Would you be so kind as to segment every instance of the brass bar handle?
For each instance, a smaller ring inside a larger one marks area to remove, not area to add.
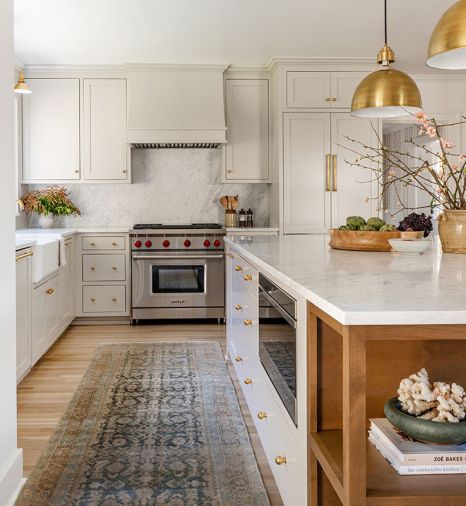
[[[242,267],[238,265],[236,266],[235,267],[235,271],[239,272],[242,271]]]
[[[276,456],[274,460],[277,465],[282,465],[287,463],[287,459],[286,456]]]
[[[250,274],[244,276],[244,278],[245,281],[251,281],[253,279],[252,276],[253,275],[248,275]]]
[[[252,379],[250,378],[245,378],[244,381],[245,384],[248,385],[252,384]]]
[[[50,288],[46,290],[46,293],[50,295],[53,294],[55,290],[52,288]]]
[[[243,360],[241,356],[237,355],[235,358],[235,361],[238,362],[242,362],[242,360]]]
[[[16,256],[16,262],[17,262],[23,259],[28,257],[33,256],[33,251],[29,252]]]
[[[236,310],[238,311],[242,309],[242,305],[238,304],[235,305],[235,310]]]
[[[326,184],[325,191],[330,192],[331,188],[330,187],[330,174],[331,170],[330,165],[331,164],[330,157],[331,156],[330,154],[326,154]]]
[[[333,155],[332,158],[333,176],[333,191],[337,191],[337,155]]]
[[[262,411],[260,411],[257,415],[257,416],[259,420],[263,420],[267,419],[267,413]]]
[[[252,326],[253,322],[251,321],[253,320],[247,319],[245,320],[243,321],[245,322],[243,322],[245,326]]]

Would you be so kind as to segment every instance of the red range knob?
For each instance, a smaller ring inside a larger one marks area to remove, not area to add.
[[[216,239],[213,244],[214,244],[214,245],[217,249],[221,244],[221,242],[217,239]]]
[[[136,248],[140,248],[142,246],[142,242],[140,240],[136,240],[134,243],[134,245]]]
[[[184,241],[184,246],[186,247],[190,247],[191,245],[191,241],[187,239]]]
[[[150,240],[146,240],[145,242],[145,246],[148,248],[150,248],[152,245],[152,241]]]
[[[162,244],[164,248],[168,248],[170,245],[170,241],[168,240],[164,240]]]
[[[206,239],[203,243],[203,244],[206,248],[210,247],[211,243],[210,240]]]

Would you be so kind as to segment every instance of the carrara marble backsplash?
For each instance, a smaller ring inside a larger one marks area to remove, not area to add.
[[[136,223],[158,223],[223,222],[224,211],[219,202],[220,195],[239,195],[239,207],[252,208],[255,216],[255,226],[268,226],[267,212],[268,204],[268,184],[221,184],[222,149],[154,149],[150,150],[137,150],[132,153],[133,184],[71,184],[66,186],[71,190],[72,198],[82,211],[82,216],[61,218],[56,222],[57,226],[105,226],[132,225]],[[29,225],[36,226],[37,217],[31,217]]]

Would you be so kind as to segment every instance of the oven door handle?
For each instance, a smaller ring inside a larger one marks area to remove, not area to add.
[[[281,313],[280,314],[287,322],[290,325],[295,329],[297,328],[297,323],[279,304],[260,286],[259,285],[259,290],[260,292],[267,300],[277,312]]]
[[[133,255],[132,258],[133,260],[158,259],[162,260],[167,259],[177,259],[181,260],[188,259],[222,259],[225,257],[221,254],[219,255]]]

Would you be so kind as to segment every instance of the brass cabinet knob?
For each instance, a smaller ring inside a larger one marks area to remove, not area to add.
[[[235,358],[236,363],[237,362],[241,362],[243,360],[241,356],[237,355]]]
[[[252,384],[252,379],[248,377],[249,378],[245,378],[244,381],[245,384],[248,385]]]
[[[80,170],[79,172],[79,169],[74,171],[76,172],[74,173],[79,174]]]
[[[116,271],[117,269],[117,267],[116,266],[112,266],[112,270]]]
[[[243,320],[245,321],[243,322],[245,326],[252,326],[253,322],[253,321],[249,319],[245,319],[247,320]]]
[[[90,244],[91,246],[95,246],[95,242],[93,241],[91,241]]]
[[[50,288],[46,290],[46,293],[50,295],[54,293],[55,289],[54,291],[54,288]]]
[[[95,271],[95,266],[91,266],[90,269],[93,271]]]
[[[253,276],[248,274],[244,276],[244,280],[246,281],[250,281],[254,278],[251,277]]]
[[[113,302],[116,302],[118,300],[116,299],[118,298],[114,297],[112,298]]]
[[[276,456],[274,460],[277,465],[282,465],[287,463],[287,459],[286,456]]]
[[[227,173],[232,173],[232,171],[233,170],[229,169],[228,168]]]
[[[332,102],[334,102],[338,99],[336,97],[332,97],[331,101],[332,99]]]
[[[92,297],[91,300],[93,302],[97,301],[96,300],[95,297]]]
[[[127,170],[123,169],[122,172],[124,174],[128,173],[127,172]]]
[[[330,101],[330,97],[326,97],[325,100],[325,101],[329,102]]]
[[[242,305],[238,304],[235,305],[235,310],[236,310],[238,311],[242,309]]]
[[[242,267],[238,265],[236,266],[235,267],[235,271],[240,272],[238,271],[242,271]]]
[[[257,415],[258,419],[261,420],[267,419],[267,413],[262,411],[260,411]]]
[[[117,242],[112,242],[112,246],[117,246],[118,245]]]

